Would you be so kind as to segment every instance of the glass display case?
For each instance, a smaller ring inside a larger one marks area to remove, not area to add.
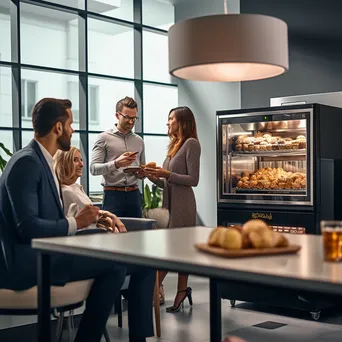
[[[244,114],[218,115],[218,176],[219,202],[284,204],[297,205],[312,205],[312,148],[311,144],[312,128],[312,110],[286,110],[274,112],[255,112]]]

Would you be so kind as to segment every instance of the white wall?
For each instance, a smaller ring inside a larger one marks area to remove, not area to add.
[[[197,203],[198,223],[208,226],[216,226],[217,222],[216,203],[217,205],[216,147],[216,111],[222,109],[232,109],[241,108],[240,83],[226,83],[198,82],[178,80],[179,90],[179,105],[187,105],[192,109],[196,118],[200,142],[202,147],[202,152],[200,176],[200,182],[195,191]],[[176,22],[185,19],[213,14],[224,14],[223,0],[187,0],[175,5],[175,16]],[[228,8],[230,13],[239,13],[240,9],[240,4],[239,0],[228,0]],[[223,42],[216,42],[220,44]]]

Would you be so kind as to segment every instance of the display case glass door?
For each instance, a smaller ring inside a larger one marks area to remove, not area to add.
[[[312,110],[290,110],[288,111],[278,111],[274,113],[254,113],[230,115],[222,115],[218,117],[218,174],[219,202],[244,203],[258,203],[300,205],[312,205],[312,134]]]

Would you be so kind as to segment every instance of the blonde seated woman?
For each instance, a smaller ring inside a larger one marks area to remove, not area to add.
[[[55,171],[61,185],[61,188],[64,205],[64,212],[66,217],[72,216],[76,216],[79,210],[80,210],[87,205],[92,205],[92,202],[84,191],[82,186],[76,183],[77,179],[82,176],[82,172],[84,166],[80,150],[72,146],[69,151],[63,151],[59,150],[54,157],[55,161]],[[126,229],[124,225],[117,216],[107,211],[100,210],[100,214],[97,222],[87,228],[93,228],[97,227],[106,229],[113,232],[126,232]]]

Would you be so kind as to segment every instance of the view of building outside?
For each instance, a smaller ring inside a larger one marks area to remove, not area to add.
[[[174,7],[168,0],[142,0],[142,24],[136,24],[133,28],[133,0],[88,0],[87,24],[88,64],[88,71],[86,75],[88,82],[88,113],[82,112],[80,104],[80,76],[80,44],[84,45],[86,38],[79,33],[84,22],[78,16],[77,9],[84,10],[84,2],[77,0],[63,0],[49,1],[52,7],[46,8],[38,4],[29,4],[19,1],[20,41],[20,54],[21,60],[19,64],[14,60],[11,27],[10,0],[0,0],[0,141],[12,151],[28,145],[33,136],[31,117],[34,104],[43,97],[69,98],[73,104],[74,126],[75,132],[72,139],[73,146],[81,147],[81,135],[85,136],[89,146],[89,157],[97,136],[101,131],[111,128],[115,122],[115,103],[125,96],[135,97],[137,85],[141,84],[142,91],[141,106],[138,113],[143,124],[138,133],[145,139],[147,160],[161,164],[165,156],[168,142],[166,123],[169,110],[178,105],[178,89],[172,81],[168,72],[168,44],[167,31],[174,22]],[[85,167],[89,180],[89,193],[102,193],[101,177],[89,175],[89,167]],[[135,44],[134,32],[137,27],[142,33],[141,55],[142,62],[137,60],[139,44]],[[16,96],[14,70],[20,69],[21,97]],[[137,62],[142,64],[142,77],[136,78],[135,67]],[[80,120],[88,115],[88,127],[80,127]],[[18,110],[13,110],[16,106],[21,108],[21,119],[17,118]],[[17,145],[15,137],[21,135],[21,146]],[[0,149],[0,155],[5,158],[4,154]]]

